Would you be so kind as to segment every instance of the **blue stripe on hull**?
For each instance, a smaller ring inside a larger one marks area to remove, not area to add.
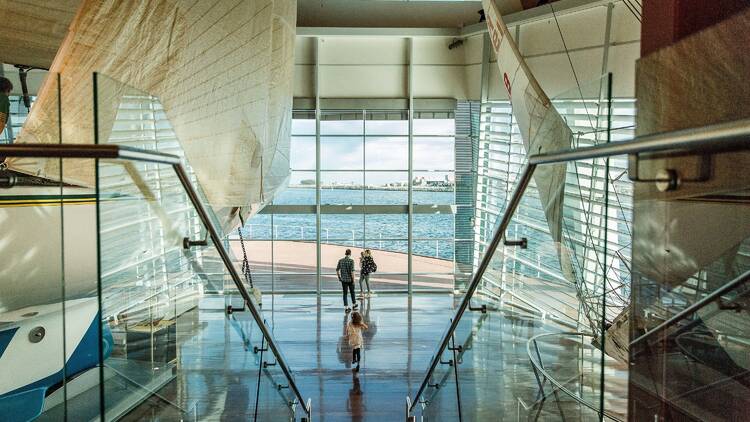
[[[70,378],[86,370],[96,367],[99,363],[99,339],[100,315],[98,312],[65,366],[65,372],[61,370],[49,376],[0,396],[0,409],[6,416],[12,415],[10,421],[26,421],[36,418],[42,411],[45,397],[51,389],[55,389],[62,384],[64,373]],[[110,356],[113,343],[113,338],[109,327],[105,325],[102,334],[103,355],[105,359]],[[0,348],[3,352],[7,347],[7,343],[2,348],[3,334],[12,331],[8,343],[17,329],[0,332]]]
[[[0,332],[0,358],[2,356],[7,347],[10,343],[18,328],[14,328]]]

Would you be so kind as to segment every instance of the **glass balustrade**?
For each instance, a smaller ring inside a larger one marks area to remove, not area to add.
[[[748,179],[735,173],[728,174],[715,167],[725,159],[741,162],[743,153],[736,152],[713,155],[715,176],[707,186],[691,187],[687,198],[677,198],[645,187],[638,186],[636,227],[642,234],[634,254],[633,275],[638,281],[638,288],[633,290],[630,348],[629,412],[640,419],[707,420],[744,420],[750,404],[750,239],[750,221],[747,210]],[[674,235],[679,223],[685,224],[691,221],[700,220],[700,226],[691,226],[690,234]],[[668,225],[656,225],[661,218],[672,223]]]
[[[0,411],[11,420],[204,420],[208,419],[309,420],[309,403],[303,403],[288,367],[273,340],[271,327],[263,318],[253,287],[231,263],[233,258],[224,248],[223,222],[228,210],[209,208],[157,98],[101,75],[94,75],[94,123],[82,127],[97,128],[94,138],[99,147],[117,146],[120,150],[68,145],[52,150],[53,145],[8,151],[8,170],[0,171],[4,262],[0,298],[0,371]],[[43,124],[28,129],[37,139],[61,145],[60,135],[69,133],[46,98],[36,103],[46,115]],[[127,149],[133,159],[115,158]],[[59,158],[66,156],[101,157],[97,159]]]
[[[612,176],[625,166],[623,159],[591,159],[535,166],[526,176],[527,156],[524,152],[514,165],[504,169],[486,167],[484,175],[491,178],[494,170],[499,178],[488,185],[483,197],[498,198],[499,212],[495,218],[483,216],[494,230],[502,224],[503,240],[495,250],[490,249],[493,231],[483,234],[475,263],[487,262],[486,269],[469,299],[469,304],[437,351],[440,355],[434,370],[429,372],[420,395],[413,398],[415,414],[431,421],[469,420],[494,420],[503,417],[586,420],[602,416],[622,419],[626,413],[627,366],[615,358],[617,350],[602,352],[607,328],[627,304],[629,276],[620,262],[613,259],[615,252],[629,246],[629,238],[618,237],[629,223],[631,205],[621,192],[624,183]],[[609,76],[582,85],[579,89],[561,94],[553,102],[571,130],[570,148],[608,143],[611,126],[610,111]],[[543,129],[557,116],[550,112],[536,124]],[[518,195],[515,202],[510,193],[515,189]]]
[[[240,289],[253,290],[247,279],[234,279],[201,218],[173,165],[144,161],[98,160],[98,174],[101,277],[100,286],[103,331],[111,331],[114,341],[113,351],[104,362],[105,371],[110,370],[163,402],[159,406],[149,404],[145,414],[159,416],[176,411],[199,420],[214,417],[245,418],[273,415],[281,419],[294,420],[294,414],[301,406],[279,361],[282,357],[268,344],[273,340],[262,333],[271,331],[263,319],[261,327],[240,294]],[[175,135],[157,98],[101,75],[96,75],[97,98],[107,100],[97,104],[98,130],[97,142],[171,153],[184,159]],[[109,411],[120,407],[120,387],[104,379],[104,408]],[[221,230],[221,210],[213,212],[199,191],[196,198],[202,203],[213,226]],[[260,297],[251,297],[252,306],[259,310]],[[225,400],[242,397],[242,402],[225,405]],[[189,171],[184,174],[195,184],[195,176]],[[224,242],[225,237],[221,231],[217,235]],[[136,410],[148,405],[141,403]]]
[[[97,291],[96,216],[96,193],[91,182],[95,167],[93,160],[71,158],[20,156],[0,153],[3,168],[0,172],[0,215],[2,266],[0,273],[0,417],[7,421],[79,419],[91,410],[97,415],[100,405],[98,392],[100,343]],[[42,141],[52,147],[61,144],[62,124],[59,101],[61,82],[58,74],[50,73],[45,83],[48,94],[43,108],[35,108],[36,123],[22,139],[37,145]],[[85,402],[85,409],[68,404]]]

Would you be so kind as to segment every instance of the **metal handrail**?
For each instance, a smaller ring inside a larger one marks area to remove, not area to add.
[[[414,397],[412,412],[422,396],[437,365],[471,300],[496,250],[529,183],[537,165],[558,163],[597,158],[603,158],[619,155],[664,152],[671,151],[677,153],[691,152],[702,153],[737,150],[750,148],[750,119],[743,119],[732,122],[637,137],[632,140],[586,147],[574,148],[540,154],[529,155],[527,166],[522,170],[519,181],[509,201],[508,205],[476,270],[452,321],[442,340]]]
[[[629,345],[632,346],[645,340],[663,331],[712,302],[718,299],[724,294],[732,290],[741,284],[750,281],[750,270],[749,270],[714,291],[699,301],[693,304],[687,308],[676,314],[656,327],[632,341]]]
[[[711,125],[698,128],[692,128],[637,137],[629,141],[607,143],[588,147],[574,148],[529,156],[528,163],[536,165],[557,163],[597,158],[604,158],[619,155],[648,153],[668,151],[691,153],[727,151],[738,149],[750,149],[750,119],[743,119],[730,122]]]
[[[541,354],[538,353],[537,339],[544,337],[557,335],[582,336],[593,337],[591,333],[575,332],[556,332],[554,333],[543,333],[534,336],[527,341],[527,355],[534,371],[538,371],[547,380],[553,384],[555,389],[559,390],[595,412],[608,418],[615,421],[622,422],[623,420],[616,415],[604,409],[598,409],[597,407],[571,391],[560,382],[550,375],[544,368],[543,362],[541,362]],[[532,358],[531,345],[533,343],[538,354],[539,364]]]
[[[522,172],[518,185],[515,189],[500,223],[497,227],[494,233],[491,241],[475,273],[464,297],[443,339],[428,368],[428,371],[414,397],[415,399],[412,405],[412,412],[419,401],[429,381],[430,377],[439,363],[440,359],[456,329],[463,314],[469,306],[470,301],[491,261],[497,246],[500,244],[506,229],[510,223],[512,216],[521,199],[526,188],[530,182],[534,170],[536,165],[529,163]]]
[[[211,221],[208,213],[192,185],[179,157],[175,155],[116,145],[82,144],[14,144],[10,145],[0,145],[0,156],[13,157],[108,159],[148,162],[171,165],[213,242],[225,266],[273,353],[282,371],[289,382],[289,386],[309,418],[310,410],[292,377],[288,365],[281,354],[277,345],[264,321],[260,312],[256,307],[239,274],[233,264],[228,252],[224,246],[218,231]]]

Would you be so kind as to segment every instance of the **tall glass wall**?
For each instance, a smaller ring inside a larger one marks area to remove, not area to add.
[[[293,116],[289,186],[245,224],[242,235],[255,282],[266,291],[308,291],[341,289],[334,269],[347,248],[351,249],[358,269],[360,252],[370,248],[378,268],[370,278],[371,288],[377,291],[406,291],[410,289],[454,289],[455,144],[454,111],[423,111],[415,113],[410,134],[408,110],[323,110],[317,122],[313,111],[296,111]],[[229,239],[237,252],[242,246],[237,233]]]
[[[607,289],[607,320],[611,322],[627,306],[629,295],[631,258],[632,184],[627,177],[627,157],[612,157],[607,168],[602,162],[577,162],[569,165],[565,190],[566,202],[564,236],[573,255],[573,269],[583,286],[601,284],[601,275],[606,273]],[[482,110],[478,168],[475,237],[475,259],[481,257],[492,236],[494,223],[503,212],[527,158],[519,130],[513,119],[509,101],[483,103]],[[508,291],[545,312],[555,314],[576,326],[587,312],[581,309],[577,289],[563,277],[556,247],[524,249],[500,246],[508,254],[501,267],[487,274],[488,290]],[[597,128],[603,126],[609,113],[598,97],[600,81],[593,81],[591,90],[584,86],[580,93],[553,100],[554,105],[573,131],[573,147],[588,146],[609,141],[614,142],[631,138],[634,132],[635,101],[631,99],[614,99],[611,103],[611,132],[608,140]],[[532,201],[519,207],[517,217],[508,229],[508,238],[527,238],[530,244],[544,244],[547,222],[539,201]],[[540,295],[532,286],[531,280],[539,280],[556,288],[554,295]],[[606,243],[610,254],[609,262],[600,262],[598,252]],[[608,210],[604,208],[607,182],[609,186]]]

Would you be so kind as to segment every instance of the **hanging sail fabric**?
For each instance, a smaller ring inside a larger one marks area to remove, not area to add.
[[[511,102],[513,115],[519,127],[527,154],[536,154],[569,148],[571,144],[572,132],[553,106],[526,64],[510,34],[493,0],[483,0],[484,7],[491,44],[497,57],[497,62],[504,87]],[[567,166],[563,164],[537,166],[533,177],[536,184],[551,236],[557,246],[563,275],[569,281],[575,284],[575,277],[568,252],[562,245],[562,226],[564,186]]]
[[[124,89],[116,81],[157,96],[211,205],[216,208],[241,206],[248,211],[269,200],[287,181],[292,99],[292,78],[297,0],[210,1],[174,0],[121,1],[117,0],[83,0],[50,68],[50,75],[60,73],[62,128],[58,128],[56,116],[58,96],[56,78],[47,77],[17,142],[60,143],[60,133],[63,143],[94,143],[93,115],[94,111],[92,73],[97,72],[102,75],[98,88],[97,113],[99,120],[99,142],[106,142]],[[9,160],[9,168],[20,172],[54,178],[59,172],[53,159],[43,161],[25,158]],[[65,166],[63,177],[64,181],[85,186],[95,185],[91,168]]]

